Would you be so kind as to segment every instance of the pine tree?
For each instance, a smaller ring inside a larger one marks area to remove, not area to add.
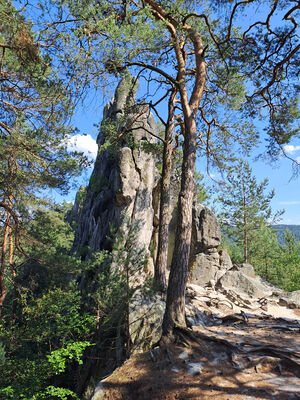
[[[277,260],[275,264],[275,276],[271,282],[277,285],[286,290],[290,291],[299,290],[300,288],[300,243],[296,241],[295,236],[287,229],[285,233],[285,244],[280,245],[280,249]]]
[[[252,236],[251,246],[249,248],[249,259],[250,263],[254,266],[256,273],[265,279],[269,282],[276,284],[276,267],[278,258],[280,251],[280,247],[277,239],[276,232],[269,227],[262,225]]]
[[[299,290],[300,286],[300,272],[299,268],[300,262],[300,244],[296,240],[294,235],[287,229],[285,233],[285,244],[279,244],[275,230],[265,226],[262,226],[253,236],[253,237],[249,251],[249,258],[255,269],[258,274],[269,282],[287,291]]]
[[[65,193],[68,189],[69,181],[72,176],[77,176],[86,161],[68,152],[66,139],[74,131],[65,122],[66,117],[71,111],[72,105],[67,91],[51,65],[51,60],[48,54],[41,52],[38,44],[35,40],[35,34],[31,29],[30,23],[19,13],[13,4],[9,1],[0,3],[0,23],[1,27],[0,40],[0,45],[2,52],[0,64],[0,198],[1,224],[3,228],[1,232],[0,300],[0,315],[7,292],[4,278],[8,264],[12,271],[13,279],[17,278],[13,257],[15,251],[23,252],[21,241],[22,233],[22,221],[28,213],[29,208],[38,202],[43,190],[50,188],[56,188]]]
[[[273,217],[270,203],[275,194],[274,190],[267,194],[265,192],[268,185],[268,179],[264,179],[261,183],[258,184],[253,174],[248,162],[240,161],[236,166],[231,168],[227,175],[227,180],[222,194],[218,197],[222,210],[219,216],[221,220],[223,228],[229,237],[239,242],[243,248],[244,262],[248,262],[248,251],[253,236],[260,227],[275,221],[282,215],[283,211],[278,211]]]

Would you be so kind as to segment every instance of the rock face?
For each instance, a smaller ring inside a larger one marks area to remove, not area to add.
[[[162,331],[162,324],[165,307],[165,302],[157,296],[153,296],[150,298],[146,298],[143,296],[137,296],[131,301],[130,306],[129,321],[130,325],[129,330],[132,343],[132,349],[133,353],[143,352],[144,350],[148,350],[151,346],[159,341]]]
[[[85,259],[95,252],[112,249],[114,235],[123,239],[125,243],[129,239],[133,242],[136,250],[144,250],[148,260],[147,272],[153,273],[154,260],[156,252],[159,200],[159,173],[156,167],[157,161],[152,153],[145,151],[146,147],[157,142],[152,134],[156,135],[155,121],[151,113],[142,113],[135,104],[135,90],[132,78],[127,78],[120,82],[113,100],[105,107],[101,131],[97,139],[99,150],[95,165],[88,187],[79,191],[73,208],[68,215],[68,221],[77,226],[72,252]],[[213,306],[219,313],[221,307],[231,306],[232,310],[241,311],[237,304],[242,303],[244,312],[251,309],[251,302],[256,300],[257,307],[266,306],[260,301],[266,297],[290,308],[299,308],[300,298],[299,291],[289,295],[255,277],[254,269],[250,264],[233,265],[227,252],[221,246],[221,229],[213,212],[201,204],[193,206],[192,237],[189,284],[186,294],[186,309],[187,325],[200,327],[206,325],[209,318],[207,313]],[[157,294],[148,298],[140,292],[139,284],[144,282],[144,272],[135,288],[137,294],[129,301],[129,332],[132,352],[143,352],[160,340],[162,323],[165,307],[165,299]],[[172,256],[173,241],[176,225],[176,204],[178,192],[178,182],[174,182],[170,209],[171,219],[170,230],[169,261]],[[104,398],[104,383],[102,380],[95,389],[89,400],[99,400]],[[190,375],[201,374],[202,362],[187,364]],[[116,139],[114,147],[108,144],[108,130]],[[92,292],[97,283],[92,282],[88,292]],[[129,236],[134,229],[134,240]],[[83,276],[81,287],[85,285]]]
[[[220,248],[221,242],[221,231],[217,219],[210,209],[201,205],[196,205],[193,209],[192,244],[190,262],[190,281],[199,285],[205,285],[212,281],[216,281],[228,270],[232,268],[232,262],[226,250]]]
[[[229,255],[226,250],[221,248],[221,233],[219,224],[214,214],[207,207],[200,205],[196,205],[193,210],[192,245],[190,263],[190,276],[189,281],[194,284],[201,286],[208,285],[237,293],[248,298],[257,299],[267,297],[272,295],[274,289],[264,282],[258,277],[256,277],[253,267],[249,264],[233,265]]]
[[[86,198],[80,213],[72,251],[85,258],[89,253],[104,250],[110,250],[112,245],[112,231],[117,233],[123,219],[127,220],[128,227],[134,225],[137,232],[137,247],[148,249],[152,238],[154,211],[152,204],[153,192],[158,182],[159,176],[153,155],[143,150],[143,144],[155,143],[155,138],[150,133],[156,133],[155,122],[151,113],[141,114],[136,110],[133,78],[126,78],[121,81],[115,93],[115,97],[104,109],[102,125],[102,131],[97,138],[97,142],[100,149],[86,193]],[[103,133],[108,127],[114,130],[114,134],[125,138],[118,142],[119,148],[111,147],[107,148],[107,142]],[[122,131],[130,120],[130,135],[123,135]]]
[[[86,188],[82,186],[77,192],[74,203],[72,209],[67,212],[66,216],[66,220],[69,224],[73,226],[74,224],[77,225],[79,221],[82,210],[83,204],[85,200],[86,192]]]

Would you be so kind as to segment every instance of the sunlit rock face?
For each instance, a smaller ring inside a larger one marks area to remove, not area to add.
[[[202,205],[199,204],[194,206],[193,211],[192,241],[190,261],[190,281],[202,286],[207,284],[211,281],[216,281],[228,270],[232,268],[232,262],[226,250],[221,248],[221,232],[219,224],[216,217],[210,209]]]
[[[148,112],[143,114],[135,107],[135,98],[136,86],[133,78],[125,78],[120,83],[116,90],[114,98],[105,107],[100,132],[97,139],[99,150],[92,175],[87,189],[86,196],[78,221],[73,247],[73,251],[84,258],[94,252],[111,249],[113,238],[117,236],[122,221],[127,222],[122,225],[122,235],[126,237],[130,229],[134,229],[137,248],[149,249],[153,231],[154,208],[153,203],[153,192],[159,181],[159,176],[155,158],[151,153],[144,150],[146,144],[155,143],[156,128],[153,116]],[[107,146],[107,129],[118,139],[115,146]],[[122,133],[128,126],[130,133],[126,135]]]

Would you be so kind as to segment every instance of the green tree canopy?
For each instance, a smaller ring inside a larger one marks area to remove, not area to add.
[[[1,50],[0,63],[0,218],[1,240],[0,295],[0,311],[6,295],[4,276],[7,263],[13,265],[13,255],[15,247],[21,253],[22,220],[30,215],[30,207],[40,201],[44,190],[48,188],[56,188],[66,193],[70,184],[70,178],[78,175],[84,165],[87,165],[85,158],[67,151],[67,139],[73,130],[66,122],[72,110],[72,103],[65,83],[59,77],[50,57],[46,52],[41,50],[39,45],[36,41],[37,32],[32,29],[32,24],[16,8],[11,1],[0,1],[0,46]]]
[[[299,268],[300,262],[300,244],[296,240],[294,235],[287,229],[285,233],[285,244],[280,244],[276,236],[276,231],[263,225],[253,236],[249,252],[249,258],[257,273],[269,282],[287,291],[299,290],[300,286],[300,272]]]

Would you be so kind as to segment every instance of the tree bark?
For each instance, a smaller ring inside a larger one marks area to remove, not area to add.
[[[12,229],[10,229],[9,242],[9,263],[10,267],[12,270],[13,290],[12,295],[12,319],[14,320],[16,319],[17,301],[17,280],[16,267],[13,261],[14,247],[13,237],[12,233]]]
[[[155,279],[160,285],[163,290],[166,290],[167,285],[166,282],[166,273],[168,253],[169,223],[170,182],[171,178],[172,160],[173,146],[172,141],[175,128],[175,103],[177,90],[173,89],[168,104],[168,119],[165,134],[163,154],[162,181],[161,179],[160,201],[159,225],[158,240],[158,245],[157,256],[155,266]]]
[[[176,80],[181,102],[184,124],[183,162],[181,176],[181,188],[178,203],[178,217],[174,250],[172,261],[167,294],[167,300],[162,329],[162,339],[172,339],[174,327],[178,324],[185,326],[185,288],[187,284],[192,225],[192,210],[194,190],[194,178],[196,158],[196,139],[197,135],[196,118],[205,85],[206,71],[202,38],[198,32],[191,26],[186,23],[187,19],[179,22],[176,15],[166,12],[158,2],[154,0],[143,0],[143,4],[148,4],[154,17],[164,22],[169,32],[174,48],[178,71]],[[185,40],[191,42],[194,51],[195,67],[195,75],[193,88],[190,98],[187,89],[186,54],[184,51]],[[186,33],[186,37],[184,40],[184,33]],[[180,32],[177,31],[180,26]]]
[[[173,335],[173,330],[176,325],[185,326],[185,289],[188,277],[188,270],[191,240],[192,222],[192,211],[194,188],[194,177],[196,158],[196,136],[197,136],[195,119],[192,116],[189,121],[186,121],[187,132],[183,150],[183,159],[181,183],[181,188],[178,203],[178,217],[174,249],[168,285],[166,309],[163,322],[163,335],[171,339]]]
[[[203,46],[202,39],[198,32],[186,24],[181,28],[186,31],[193,45],[194,49],[196,72],[194,85],[189,101],[187,89],[185,65],[186,61],[183,55],[179,39],[174,25],[169,28],[170,32],[173,39],[176,57],[179,69],[178,76],[178,83],[185,128],[183,150],[183,159],[181,175],[181,188],[178,203],[178,216],[175,242],[168,287],[166,308],[162,328],[162,337],[168,340],[173,338],[173,330],[176,325],[185,326],[185,289],[187,284],[192,228],[192,209],[194,193],[194,181],[196,158],[196,140],[197,136],[196,117],[199,108],[199,104],[202,97],[205,84],[206,68],[203,51]]]
[[[244,193],[243,202],[244,222],[244,262],[246,263],[248,260],[248,239],[247,222],[247,211],[245,195]]]
[[[12,263],[13,253],[13,241],[9,238],[12,238],[12,230],[11,226],[12,218],[13,193],[12,186],[13,178],[15,163],[15,155],[13,150],[10,154],[11,158],[8,159],[8,167],[9,171],[8,182],[8,196],[4,204],[4,208],[6,211],[6,220],[4,226],[4,232],[1,247],[0,277],[0,321],[2,317],[2,312],[3,306],[7,293],[4,278],[6,266],[7,248],[9,245],[9,263]]]
[[[2,317],[2,310],[5,299],[7,294],[4,278],[6,263],[6,259],[8,240],[9,239],[10,225],[11,216],[10,212],[7,212],[7,215],[5,225],[3,238],[1,248],[1,256],[0,277],[0,321]]]

